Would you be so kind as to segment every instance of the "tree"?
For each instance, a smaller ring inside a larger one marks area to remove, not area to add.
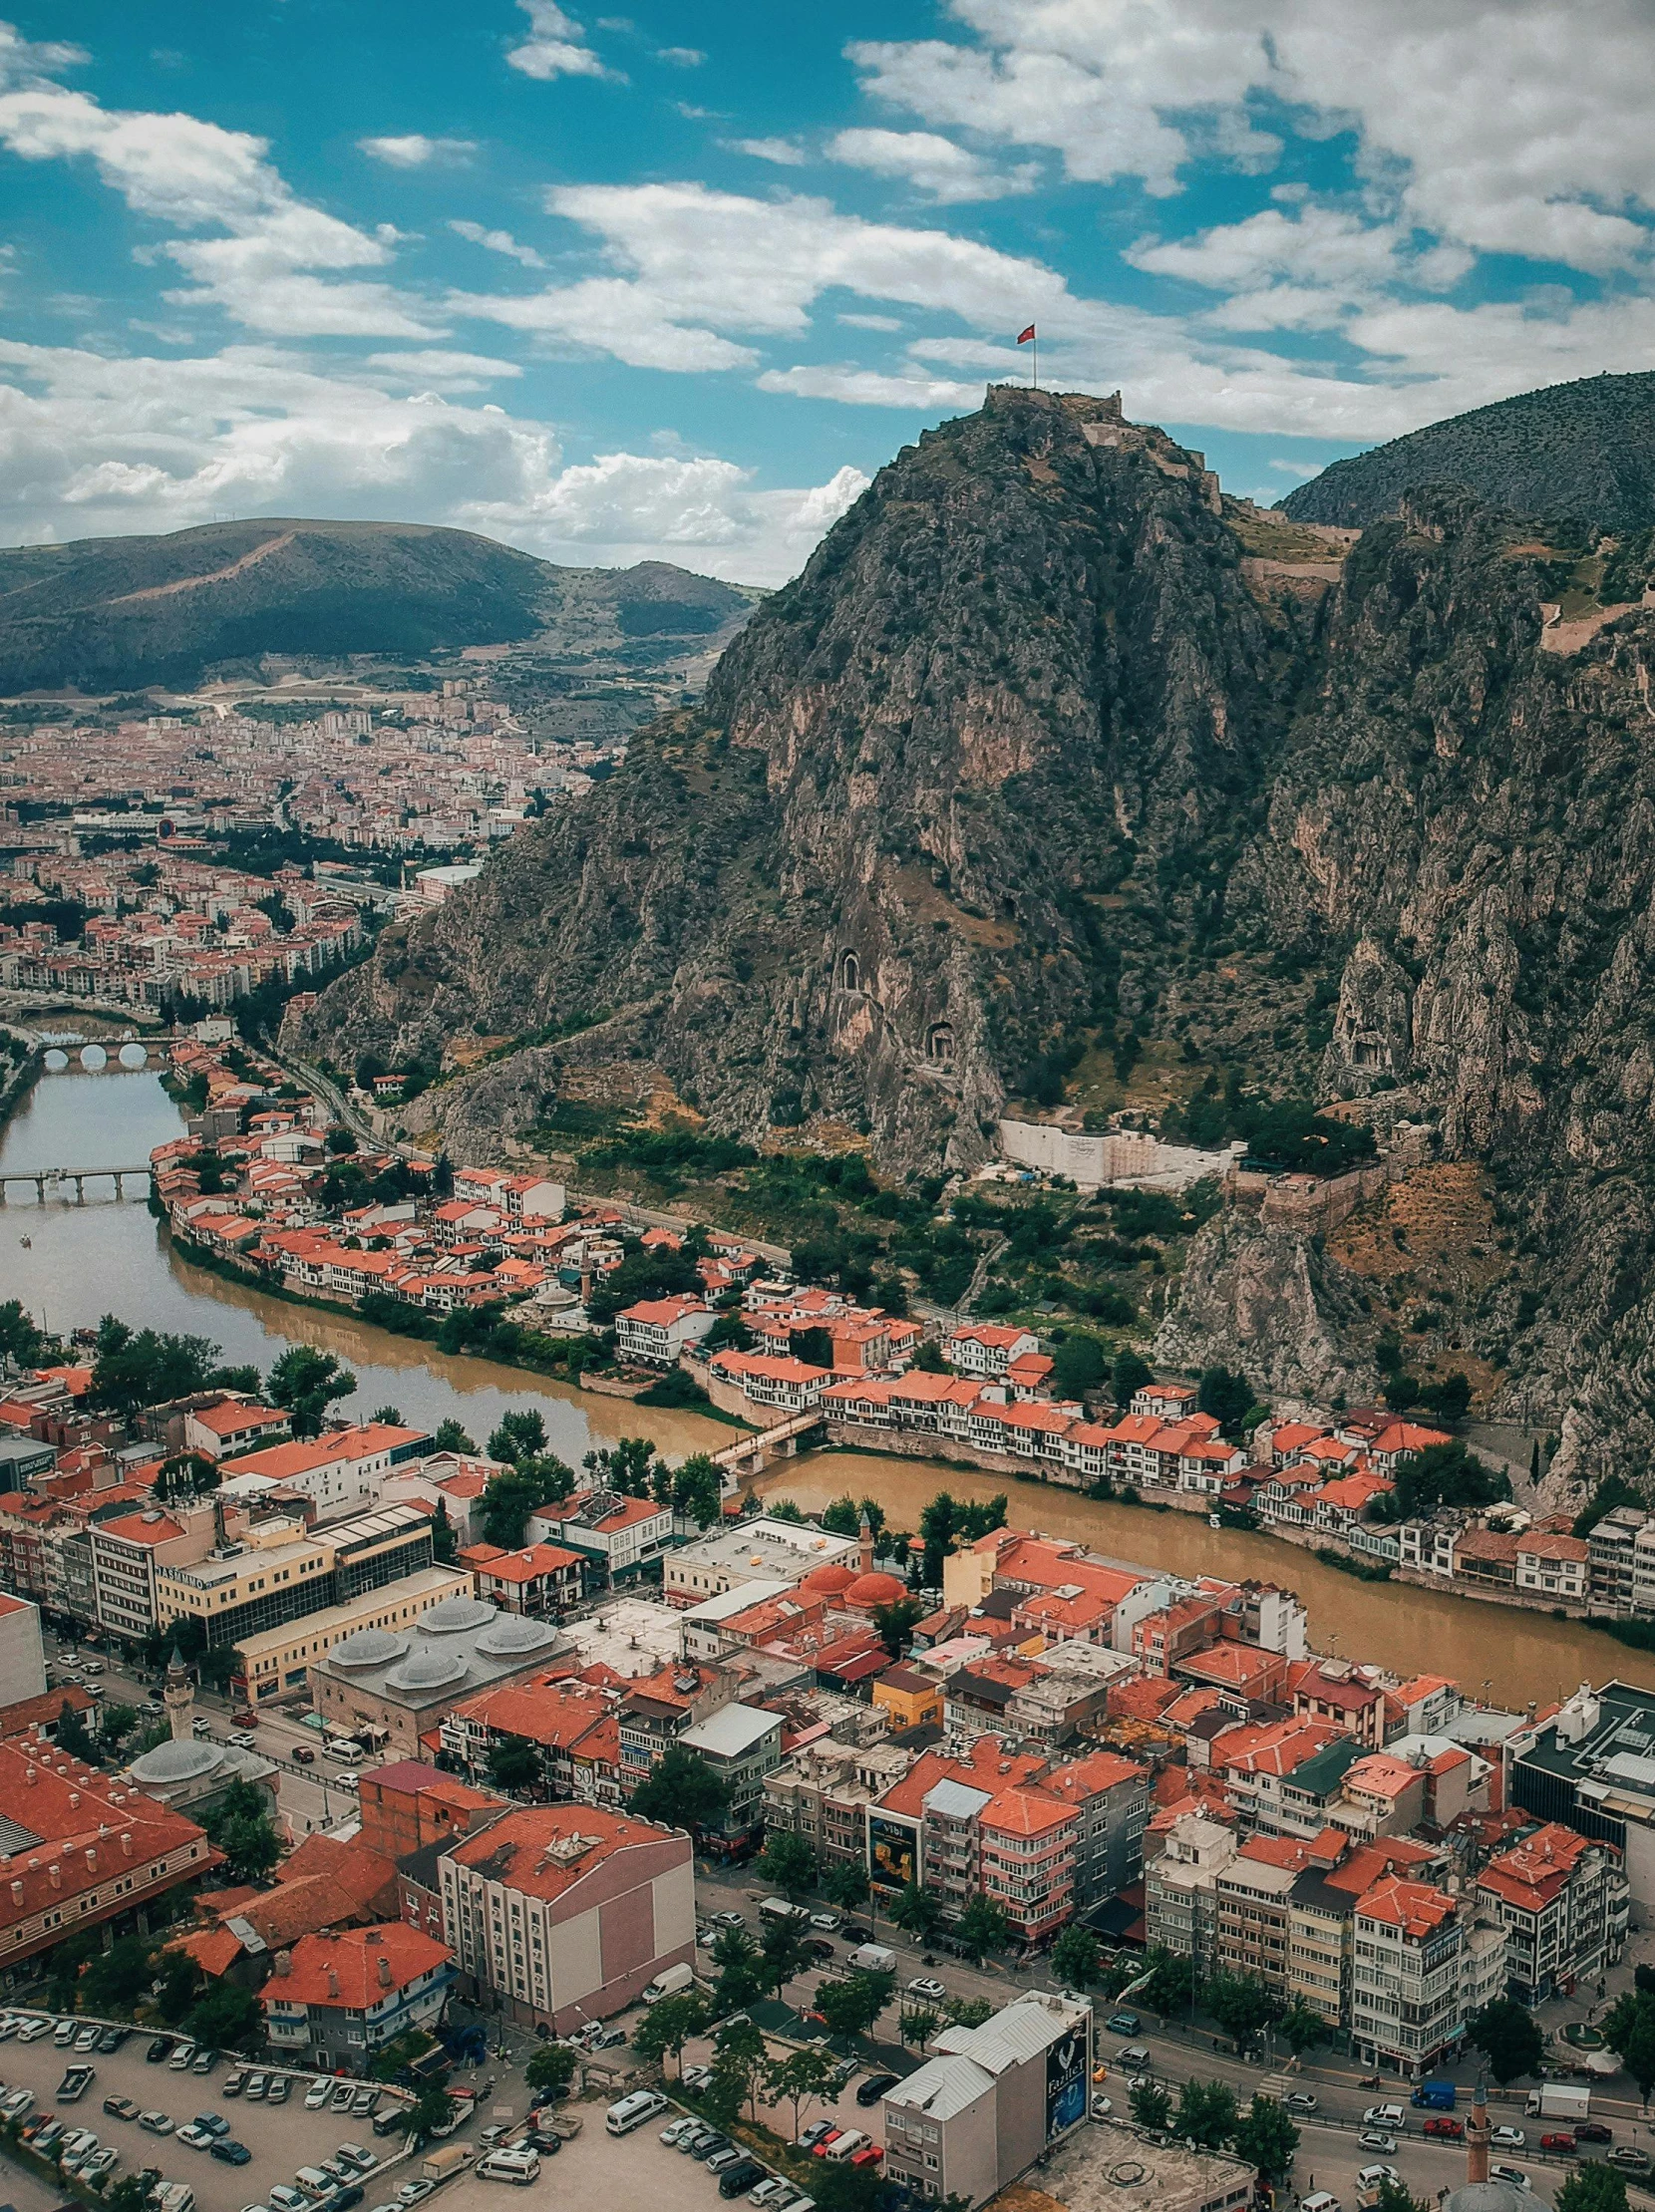
[[[53,2009],[61,2013],[72,2013],[75,2009],[82,1971],[99,1947],[93,1931],[82,1930],[60,1942],[49,1955],[47,1966],[48,1996]]]
[[[571,2046],[564,2044],[548,2044],[535,2051],[529,2057],[524,2067],[524,2080],[530,2088],[539,2091],[565,2090],[572,2082],[578,2063],[578,2054]],[[678,2000],[664,1999],[661,2006]],[[685,1997],[698,1993],[684,1992],[679,1995]],[[659,2005],[652,2010],[659,2012]]]
[[[714,2076],[740,2088],[740,2100],[747,2103],[751,2117],[756,2121],[759,2090],[771,2057],[763,2034],[752,2020],[741,2019],[727,2022],[715,2031]]]
[[[899,2042],[905,2047],[910,2044],[922,2050],[942,2025],[942,2017],[933,2008],[916,2005],[903,2008],[898,2017]]]
[[[125,2175],[110,2188],[106,2200],[111,2212],[147,2212],[151,2204],[155,2185],[144,2173]]]
[[[1011,1940],[1011,1924],[1005,1909],[999,1902],[979,1893],[965,1908],[954,1931],[955,1940],[966,1957],[978,1965],[987,1953],[1003,1951]]]
[[[1241,1436],[1244,1418],[1254,1404],[1253,1392],[1244,1377],[1220,1365],[1204,1370],[1199,1380],[1198,1410],[1217,1421],[1225,1434],[1235,1438]]]
[[[854,1912],[866,1902],[871,1891],[864,1864],[859,1860],[843,1860],[829,1867],[822,1879],[822,1891],[828,1902],[842,1912]]]
[[[727,1928],[720,1931],[712,1950],[712,1962],[719,1973],[713,2001],[714,2011],[719,2017],[744,2008],[763,1995],[767,1987],[765,1963],[759,1944],[745,1928]]]
[[[519,1792],[533,1788],[544,1779],[541,1756],[537,1746],[521,1737],[504,1736],[491,1745],[487,1760],[487,1769],[491,1782],[501,1791]]]
[[[160,1977],[161,1985],[156,2001],[162,2019],[171,2026],[179,2025],[193,2008],[203,1987],[203,1977],[192,1959],[185,1952],[173,1950],[165,1954]]]
[[[1052,1384],[1054,1397],[1066,1401],[1083,1400],[1087,1394],[1101,1390],[1109,1371],[1105,1350],[1100,1340],[1086,1333],[1070,1331],[1055,1351]]]
[[[138,1725],[138,1713],[131,1707],[117,1702],[99,1707],[98,1730],[100,1741],[111,1750],[116,1750]]]
[[[1191,2079],[1182,2083],[1173,2128],[1176,2134],[1201,2147],[1218,2150],[1233,2137],[1237,2124],[1237,2102],[1233,2088],[1226,2081]]]
[[[925,1940],[935,1929],[942,1916],[942,1908],[939,1901],[916,1881],[910,1881],[901,1890],[890,1908],[889,1916],[897,1928],[919,1941]]]
[[[950,1493],[943,1490],[936,1492],[923,1509],[920,1516],[919,1533],[924,1543],[923,1575],[926,1586],[939,1586],[942,1579],[942,1560],[953,1548],[959,1508]]]
[[[1304,2053],[1327,2040],[1327,2023],[1301,1998],[1295,1998],[1282,2016],[1278,2025],[1280,2034],[1295,2056],[1302,2057]]]
[[[811,2175],[811,2186],[818,2212],[875,2212],[882,2200],[885,2185],[881,2182],[877,2166],[858,2167],[848,2161],[824,2163],[824,2171]],[[936,2208],[936,2212],[967,2212],[957,2197]]]
[[[1544,2040],[1530,2013],[1513,1999],[1496,1999],[1474,2015],[1467,2028],[1467,2039],[1488,2057],[1490,2074],[1502,2088],[1521,2075],[1538,2075],[1543,2058]]]
[[[1242,1974],[1217,1976],[1208,1984],[1203,2001],[1206,2009],[1224,2032],[1242,2046],[1259,2034],[1262,2029],[1280,2017],[1285,2008],[1280,1996],[1254,1977]]]
[[[983,2025],[992,2017],[996,2008],[990,2000],[959,1995],[951,1995],[944,2000],[942,2009],[948,2024],[969,2028]]]
[[[1554,2201],[1555,2212],[1627,2212],[1627,2182],[1622,2173],[1597,2160],[1590,2160],[1569,2172],[1556,2193]]]
[[[356,1391],[356,1376],[342,1367],[333,1354],[297,1344],[281,1354],[270,1371],[268,1390],[272,1404],[289,1413],[289,1424],[296,1438],[319,1434],[329,1404]]]
[[[1375,2212],[1433,2212],[1433,2207],[1424,2200],[1416,2199],[1404,2184],[1388,2179],[1381,2182],[1376,2199]]]
[[[846,1494],[832,1500],[820,1516],[821,1524],[825,1531],[849,1537],[858,1537],[864,1519],[875,1542],[885,1527],[886,1519],[884,1507],[876,1499],[865,1497],[859,1501]]]
[[[1147,1953],[1145,1963],[1150,1973],[1142,1994],[1143,2002],[1150,2010],[1164,2015],[1192,2008],[1201,1988],[1193,1957],[1172,1953],[1161,1946],[1155,1946]]]
[[[853,2037],[867,2034],[895,1993],[894,1973],[875,1973],[859,1970],[842,1979],[819,1983],[814,2006],[823,2018],[831,2037]]]
[[[476,1442],[459,1421],[451,1417],[444,1420],[439,1425],[433,1437],[433,1447],[436,1452],[476,1455],[477,1450]]]
[[[41,1364],[45,1356],[48,1341],[19,1299],[11,1299],[0,1303],[0,1356],[23,1368],[33,1368]]]
[[[902,1656],[915,1626],[925,1615],[926,1607],[914,1597],[905,1596],[874,1608],[872,1616],[873,1625],[891,1660],[897,1660]]]
[[[417,2141],[428,2139],[453,2116],[454,2106],[445,2083],[431,2082],[421,2089],[408,2112],[408,2124]]]
[[[1129,2108],[1135,2123],[1154,2132],[1165,2132],[1170,2125],[1171,2107],[1169,2092],[1163,2085],[1153,2080],[1146,2080],[1129,2091]]]
[[[479,1526],[484,1540],[508,1550],[522,1546],[528,1517],[542,1507],[567,1497],[575,1487],[574,1471],[554,1455],[546,1454],[509,1464],[506,1471],[489,1478],[479,1505]]]
[[[1125,1410],[1136,1395],[1154,1381],[1153,1370],[1138,1353],[1127,1349],[1118,1355],[1111,1372],[1111,1388],[1118,1407]]]
[[[170,1456],[164,1461],[156,1479],[154,1494],[158,1501],[187,1500],[204,1495],[217,1487],[220,1480],[220,1470],[214,1462],[199,1452],[187,1451]]]
[[[91,1398],[99,1405],[129,1417],[143,1407],[166,1403],[205,1389],[220,1348],[205,1338],[167,1334],[146,1328],[136,1332],[114,1315],[103,1316],[95,1337]]]
[[[155,1975],[155,1951],[150,1941],[136,1934],[120,1938],[110,1948],[91,1958],[81,1979],[89,2007],[106,2012],[130,2012],[149,1986]]]
[[[920,1345],[914,1359],[914,1366],[919,1372],[937,1374],[949,1373],[947,1362],[940,1343],[933,1339],[925,1339]]]
[[[710,1455],[704,1452],[691,1455],[676,1468],[669,1468],[659,1460],[651,1479],[651,1493],[658,1504],[669,1506],[675,1515],[694,1520],[699,1528],[705,1529],[720,1518],[723,1510],[723,1482],[720,1469]]]
[[[458,1557],[458,1535],[449,1517],[446,1501],[439,1496],[432,1520],[432,1543],[434,1564],[453,1565]]]
[[[543,1417],[537,1409],[507,1410],[488,1438],[488,1456],[514,1465],[544,1454],[547,1440]]]
[[[699,1754],[679,1743],[671,1743],[631,1798],[631,1810],[640,1818],[691,1831],[719,1826],[729,1808],[730,1787]]]
[[[1619,1997],[1601,2024],[1606,2043],[1617,2054],[1639,2087],[1645,2105],[1655,2084],[1655,1995],[1638,1986],[1634,1990]]]
[[[761,1969],[765,1988],[779,1995],[784,1985],[807,1970],[815,1958],[804,1929],[796,1920],[773,1922],[765,1931],[760,1948]]]
[[[660,2062],[670,2054],[682,2069],[682,2052],[686,2043],[705,2028],[710,2017],[710,2007],[706,1995],[698,1989],[686,1989],[663,1998],[647,2010],[633,2033],[633,2047],[643,2057]]]
[[[1059,1935],[1052,1947],[1051,1960],[1053,1971],[1061,1982],[1074,1990],[1084,1990],[1098,1979],[1101,1962],[1101,1947],[1096,1936],[1078,1923],[1070,1923]]]
[[[56,1744],[84,1764],[96,1766],[99,1762],[98,1750],[82,1717],[66,1698],[62,1705],[53,1732]]]
[[[281,1855],[280,1841],[270,1820],[263,1794],[250,1784],[237,1779],[201,1817],[209,1841],[225,1855],[225,1874],[234,1883],[256,1882],[274,1868]]]
[[[835,2103],[839,2092],[837,2067],[831,2058],[821,2050],[803,2049],[769,2061],[764,2075],[765,2101],[772,2106],[787,2100],[793,2107],[792,2136],[796,2141],[800,2131],[802,2104],[809,2096]]]
[[[376,1409],[367,1417],[370,1423],[397,1426],[404,1426],[404,1419],[401,1409],[393,1404],[388,1403]]]
[[[1299,2143],[1299,2131],[1277,2099],[1255,2091],[1248,2113],[1240,2121],[1234,2132],[1234,2147],[1241,2157],[1256,2167],[1265,2180],[1278,2181],[1290,2171]]]
[[[185,2030],[196,2042],[209,2048],[224,2050],[243,2042],[255,2029],[261,2028],[263,2017],[261,2005],[255,1993],[241,1985],[218,1979],[209,1988],[185,2018]]]
[[[764,1848],[755,1863],[755,1872],[789,1898],[802,1897],[815,1886],[818,1876],[817,1853],[806,1837],[783,1830],[775,1830],[769,1834]]]

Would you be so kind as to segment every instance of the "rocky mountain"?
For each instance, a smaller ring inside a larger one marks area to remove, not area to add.
[[[717,1133],[865,1136],[886,1169],[980,1161],[1008,1098],[1060,1098],[1090,1057],[1158,1055],[1172,1120],[1248,1095],[1329,1099],[1412,1147],[1414,1214],[1371,1213],[1336,1237],[1227,1210],[1200,1233],[1163,1329],[1162,1352],[1194,1365],[1222,1357],[1274,1392],[1372,1392],[1380,1337],[1404,1327],[1476,1369],[1493,1406],[1562,1423],[1564,1476],[1655,1457],[1655,882],[1654,612],[1604,599],[1604,555],[1454,489],[1414,495],[1355,540],[1227,501],[1197,455],[1122,418],[1118,402],[1005,389],[904,452],[724,654],[704,700],[641,733],[620,776],[509,845],[463,896],[387,931],[373,960],[332,987],[288,1041],[344,1065],[367,1043],[390,1059],[490,1040],[493,1063],[437,1085],[420,1104],[455,1149],[496,1153],[571,1090],[692,1109]],[[1436,1178],[1460,1178],[1455,1273],[1428,1274],[1419,1255]]]
[[[1488,501],[1525,514],[1574,516],[1613,531],[1646,531],[1655,525],[1655,372],[1600,376],[1534,391],[1435,424],[1353,458],[1337,462],[1277,503],[1295,521],[1360,528],[1397,510],[1404,494],[1437,483],[1467,484]]]
[[[271,518],[207,525],[163,536],[134,536],[0,550],[0,694],[72,689],[83,694],[195,684],[211,668],[252,675],[267,656],[335,662],[363,655],[418,657],[437,649],[512,643],[556,654],[622,650],[638,639],[645,663],[670,645],[678,651],[746,618],[756,595],[658,562],[619,571],[566,569],[470,532],[424,525]]]

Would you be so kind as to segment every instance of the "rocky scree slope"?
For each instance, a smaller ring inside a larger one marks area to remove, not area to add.
[[[997,389],[982,412],[929,434],[888,466],[795,581],[768,601],[718,665],[701,710],[671,717],[637,739],[623,774],[509,846],[467,895],[387,938],[374,962],[331,989],[299,1034],[311,1048],[347,1060],[367,1041],[389,1056],[439,1049],[456,1035],[531,1036],[606,1017],[576,1040],[521,1052],[441,1099],[451,1141],[497,1142],[530,1124],[568,1059],[642,1063],[718,1131],[751,1135],[825,1115],[864,1127],[887,1164],[973,1163],[985,1156],[1010,1084],[1052,1043],[1087,1025],[1150,1017],[1160,991],[1160,942],[1187,926],[1262,780],[1296,666],[1282,625],[1250,596],[1212,477],[1162,434],[1123,424],[1117,402]],[[1148,884],[1139,912],[1117,890],[1136,863]]]

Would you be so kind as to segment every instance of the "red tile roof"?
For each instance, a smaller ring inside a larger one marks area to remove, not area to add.
[[[389,1988],[402,1989],[446,1964],[452,1955],[445,1945],[413,1926],[393,1920],[370,1928],[344,1930],[329,1935],[307,1934],[292,1948],[290,1972],[273,1975],[262,1992],[265,2003],[345,2008],[360,2012],[381,2004]],[[378,1968],[381,1960],[390,1962],[390,1985],[383,1981]]]

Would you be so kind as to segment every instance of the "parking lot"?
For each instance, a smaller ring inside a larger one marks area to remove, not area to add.
[[[313,2074],[293,2073],[289,2100],[282,2105],[223,2098],[220,2092],[235,2063],[223,2058],[204,2078],[145,2061],[153,2034],[138,2029],[117,2054],[77,2054],[58,2049],[50,2037],[25,2045],[14,2037],[0,2045],[0,2076],[7,2088],[26,2087],[35,2091],[34,2113],[48,2112],[91,2131],[121,2155],[111,2180],[154,2165],[166,2180],[185,2183],[194,2193],[200,2212],[239,2212],[242,2207],[267,2204],[271,2184],[292,2184],[297,2168],[330,2158],[340,2143],[358,2143],[380,2162],[359,2181],[365,2192],[363,2212],[395,2198],[399,2184],[418,2175],[419,2162],[406,2156],[402,2134],[376,2138],[369,2119],[304,2109],[303,2096]],[[220,2114],[230,2122],[230,2134],[253,2153],[250,2163],[234,2167],[179,2142],[175,2133],[159,2136],[103,2111],[105,2096],[130,2096],[144,2110],[164,2111],[180,2127],[197,2114]],[[91,2063],[97,2071],[92,2085],[79,2101],[60,2105],[56,2092],[70,2062]]]

